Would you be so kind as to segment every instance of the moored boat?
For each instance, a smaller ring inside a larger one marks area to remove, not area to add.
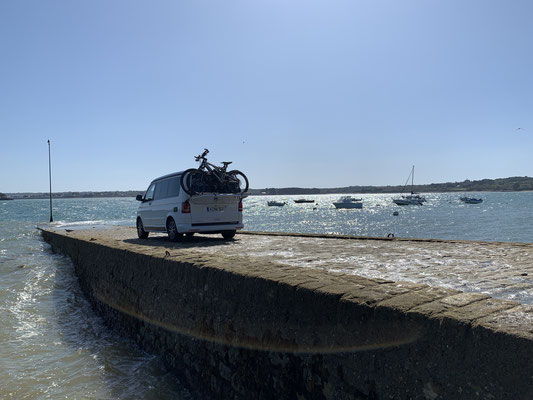
[[[285,205],[286,204],[285,202],[273,201],[267,201],[267,205],[270,206],[275,206],[280,207]]]
[[[424,197],[417,193],[411,191],[410,195],[405,195],[401,194],[399,198],[393,198],[393,202],[398,205],[422,205],[426,201],[425,197]],[[414,189],[414,164],[411,171],[409,175],[402,191],[402,194],[405,189],[410,177],[411,179],[411,188]]]
[[[477,198],[461,197],[460,200],[467,204],[478,204],[483,202],[482,198]]]
[[[426,200],[425,198],[415,193],[413,193],[410,195],[402,196],[398,198],[393,199],[393,202],[398,205],[422,205]]]
[[[306,199],[297,199],[295,200],[294,201],[294,202],[299,204],[302,203],[314,203],[315,201],[316,200]]]
[[[339,209],[361,209],[363,205],[362,203],[362,199],[360,198],[355,198],[351,196],[343,196],[333,203],[336,208]]]

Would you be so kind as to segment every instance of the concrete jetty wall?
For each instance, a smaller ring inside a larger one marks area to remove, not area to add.
[[[236,399],[533,399],[533,307],[478,294],[405,282],[396,282],[280,265],[243,256],[225,256],[223,252],[198,255],[183,253],[164,240],[141,242],[115,239],[111,230],[86,234],[44,229],[41,234],[53,248],[71,257],[83,291],[109,324],[131,337],[147,350],[161,355],[169,367],[188,385],[202,396]]]

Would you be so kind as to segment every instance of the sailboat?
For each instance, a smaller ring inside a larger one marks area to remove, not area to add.
[[[411,193],[408,195],[402,195],[398,198],[393,199],[393,202],[398,205],[422,205],[427,200],[423,196],[413,191],[414,183],[414,164],[402,191],[403,194],[405,190],[410,178],[411,178]]]

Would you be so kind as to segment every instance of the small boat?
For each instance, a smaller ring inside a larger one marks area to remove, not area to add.
[[[302,203],[314,203],[315,201],[316,200],[304,199],[297,199],[295,200],[294,201],[294,202],[299,204]]]
[[[480,198],[476,199],[477,198],[461,197],[460,200],[467,204],[478,204],[483,202],[484,201]]]
[[[339,209],[361,209],[363,205],[362,203],[362,199],[360,198],[356,198],[349,196],[343,196],[335,202],[333,203],[336,208]]]
[[[395,204],[400,205],[422,205],[426,201],[425,197],[424,197],[417,193],[411,191],[410,195],[401,195],[400,198],[395,198],[392,200]],[[411,179],[411,188],[415,187],[414,186],[414,165],[409,175],[402,191],[402,194],[405,189],[410,177]]]
[[[280,207],[285,205],[286,204],[285,202],[271,201],[267,201],[267,205],[270,206],[275,206]]]
[[[400,198],[393,199],[393,202],[398,205],[423,205],[423,204],[426,200],[425,198],[415,193],[410,194],[412,195],[401,196]]]

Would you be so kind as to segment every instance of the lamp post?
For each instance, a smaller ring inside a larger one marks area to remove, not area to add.
[[[52,195],[51,176],[51,161],[50,144],[50,140],[48,140],[49,154],[49,178],[50,190],[49,194],[50,198],[50,222],[53,222],[52,207]]]

